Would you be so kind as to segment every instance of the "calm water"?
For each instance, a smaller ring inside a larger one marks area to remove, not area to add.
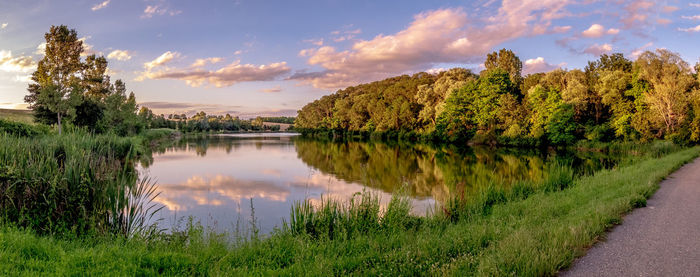
[[[302,138],[291,134],[238,134],[213,136],[205,138],[183,139],[172,146],[153,154],[152,160],[142,163],[141,173],[157,182],[161,195],[155,200],[166,206],[158,216],[162,218],[161,227],[183,226],[181,221],[191,216],[205,225],[220,231],[233,231],[238,220],[244,225],[251,219],[251,199],[260,230],[267,233],[288,217],[293,202],[308,199],[318,202],[322,196],[346,200],[355,193],[366,190],[379,194],[384,205],[390,200],[392,192],[401,189],[407,191],[414,201],[414,213],[423,214],[456,191],[468,193],[476,188],[491,183],[508,185],[517,180],[539,180],[545,177],[547,167],[554,163],[570,164],[579,175],[615,165],[615,159],[593,152],[562,153],[485,148],[473,148],[461,149],[456,147],[375,143],[371,142],[327,142]]]

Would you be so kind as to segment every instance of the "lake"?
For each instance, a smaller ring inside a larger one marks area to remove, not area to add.
[[[180,139],[172,145],[154,152],[151,159],[141,163],[140,173],[157,183],[160,195],[154,200],[165,207],[157,216],[163,228],[183,228],[189,217],[219,232],[236,230],[237,226],[248,226],[253,214],[259,229],[264,233],[281,226],[283,219],[288,219],[292,203],[306,199],[314,203],[326,197],[348,201],[356,193],[365,190],[379,195],[384,206],[388,203],[393,193],[400,191],[413,199],[413,214],[423,215],[456,192],[467,195],[477,187],[492,184],[506,186],[520,180],[538,181],[546,177],[547,168],[554,164],[568,164],[579,175],[614,166],[617,159],[599,152],[539,150],[526,150],[480,147],[459,147],[443,145],[367,142],[338,142],[309,139],[289,133],[263,133],[259,134],[232,134]]]

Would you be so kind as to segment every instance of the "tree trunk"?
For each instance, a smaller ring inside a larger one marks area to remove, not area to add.
[[[61,115],[60,113],[57,113],[58,124],[59,130],[59,135],[63,134],[62,133]]]

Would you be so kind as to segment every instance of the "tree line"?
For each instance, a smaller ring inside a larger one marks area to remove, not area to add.
[[[166,117],[164,114],[156,115],[146,107],[141,107],[138,114],[147,124],[147,128],[168,128],[180,130],[182,132],[213,132],[240,131],[244,132],[249,131],[280,131],[280,125],[270,124],[265,124],[266,122],[273,123],[285,123],[290,121],[293,123],[294,118],[278,117],[271,118],[263,117],[259,117],[248,119],[242,119],[237,116],[234,117],[227,113],[226,115],[208,115],[203,111],[197,113],[189,118],[186,114],[170,114]]]
[[[331,133],[336,134],[378,135],[385,137],[419,138],[451,142],[460,141],[494,144],[569,144],[578,140],[601,141],[619,140],[646,141],[657,139],[669,139],[679,142],[698,142],[700,138],[700,86],[697,73],[700,63],[693,68],[676,53],[663,49],[643,52],[634,62],[619,53],[601,55],[599,59],[588,62],[584,69],[558,70],[521,76],[522,62],[511,50],[504,49],[487,55],[483,70],[478,75],[467,69],[457,68],[435,74],[422,72],[410,76],[404,75],[346,88],[307,104],[298,112],[295,128],[305,134]]]

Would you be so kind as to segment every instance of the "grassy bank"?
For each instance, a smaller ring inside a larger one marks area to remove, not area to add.
[[[552,275],[569,265],[602,235],[608,227],[619,222],[624,213],[645,203],[663,177],[700,154],[700,147],[675,152],[661,157],[656,155],[617,169],[598,172],[591,176],[570,180],[571,173],[562,170],[542,184],[527,184],[504,191],[485,189],[476,204],[449,206],[429,217],[415,217],[408,213],[406,203],[401,197],[394,198],[383,216],[377,215],[378,205],[373,195],[358,195],[348,202],[326,201],[321,207],[303,203],[296,205],[290,223],[262,240],[254,236],[244,241],[237,241],[225,234],[212,234],[195,225],[182,232],[148,239],[134,238],[128,240],[120,236],[91,236],[71,239],[37,235],[34,231],[13,227],[0,227],[0,274],[36,274],[43,273],[99,275],[107,273],[120,275],[153,274],[219,275],[223,274],[342,275],[353,274],[370,275]]]

